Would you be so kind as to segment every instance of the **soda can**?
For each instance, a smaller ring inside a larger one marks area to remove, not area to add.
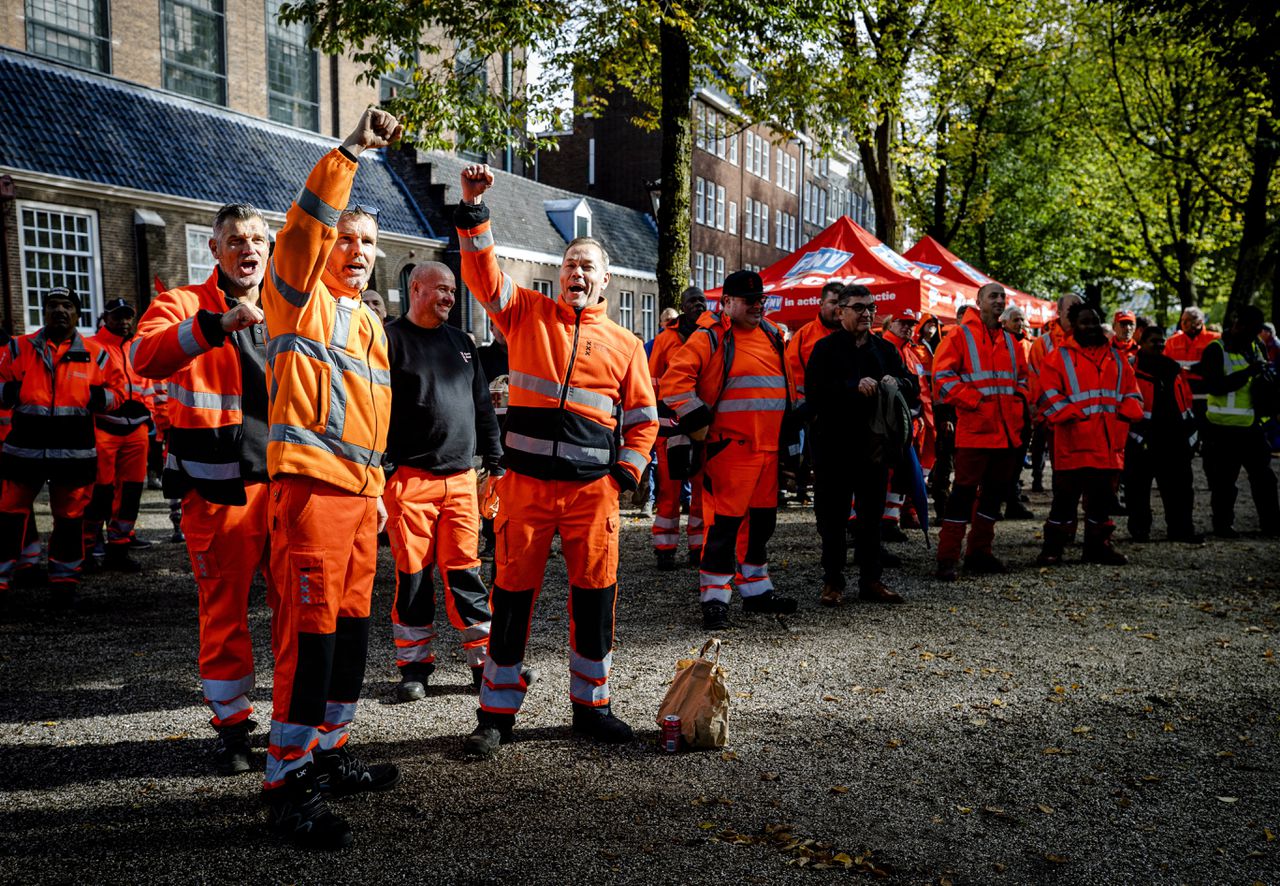
[[[666,715],[664,719],[662,730],[662,747],[668,753],[675,753],[679,750],[682,730],[681,718],[677,715]]]

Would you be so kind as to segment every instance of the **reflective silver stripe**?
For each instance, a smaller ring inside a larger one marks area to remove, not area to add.
[[[241,678],[232,680],[201,679],[204,698],[208,700],[227,701],[249,692],[254,688],[254,675],[251,673]]]
[[[273,361],[283,352],[294,352],[333,365],[342,372],[350,372],[365,378],[372,376],[373,383],[390,387],[390,370],[376,369],[342,351],[338,351],[295,333],[288,333],[271,339],[267,347],[268,360]]]
[[[560,442],[558,449],[559,456],[572,460],[587,462],[603,465],[609,464],[611,455],[608,449],[589,447],[582,447],[572,443]]]
[[[340,215],[340,210],[330,205],[313,192],[304,186],[298,194],[295,201],[299,208],[326,227],[335,228]]]
[[[627,410],[622,414],[622,427],[625,429],[644,422],[659,420],[656,406],[646,406],[638,408]]]
[[[737,388],[776,388],[785,387],[785,376],[731,376],[725,384],[725,390]]]
[[[460,250],[464,252],[478,252],[493,246],[495,242],[492,229],[490,229],[475,235],[469,236],[459,235]]]
[[[109,390],[104,390],[104,404],[105,408],[109,409],[114,407],[116,400],[114,392]]]
[[[190,390],[176,383],[171,382],[169,388],[170,396],[176,401],[194,409],[237,411],[241,410],[241,397],[237,395],[223,395],[215,393]]]
[[[1106,403],[1104,404],[1097,404],[1082,408],[1081,413],[1086,416],[1101,413],[1110,413],[1114,414],[1116,411],[1115,403]]]
[[[506,448],[517,450],[537,455],[548,456],[557,455],[566,459],[589,462],[603,465],[609,463],[610,453],[607,449],[584,447],[561,441],[557,446],[555,442],[508,431],[503,441]]]
[[[683,418],[692,412],[699,408],[705,408],[705,404],[695,395],[691,393],[687,394],[678,394],[663,398],[665,404],[673,408],[679,418]]]
[[[82,449],[34,449],[15,446],[6,441],[3,446],[3,452],[18,457],[35,459],[39,458],[62,459],[85,459],[96,458],[97,454],[96,448]]]
[[[352,462],[369,465],[374,468],[382,467],[383,453],[366,448],[325,435],[318,434],[306,428],[284,424],[271,424],[268,441],[307,446],[320,449]]]
[[[325,719],[325,725],[332,726],[348,724],[354,719],[357,707],[356,702],[335,702],[331,701],[326,704]]]
[[[62,406],[49,407],[32,404],[20,404],[14,408],[13,412],[18,413],[43,416],[82,416],[90,414],[86,407]]]
[[[509,375],[509,387],[517,387],[555,399],[559,398],[561,390],[561,384],[555,381],[536,376],[522,371],[512,371]]]
[[[141,343],[142,339],[140,338],[135,338],[129,349],[130,362],[136,365],[137,359],[137,350]]]
[[[679,525],[679,521],[678,517],[665,517],[659,514],[654,516],[653,527],[655,530],[660,529],[678,529]]]
[[[606,395],[591,390],[569,386],[566,391],[565,396],[566,403],[572,402],[581,405],[603,412],[612,412],[614,405],[613,399]]]
[[[597,684],[571,672],[570,687],[571,702],[578,704],[583,704],[591,706],[600,706],[608,703],[610,698],[609,687],[607,681]]]
[[[961,323],[959,327],[966,339],[970,360],[970,364],[972,371],[977,372],[982,371],[983,368],[977,348],[976,340],[971,330],[965,324]]]
[[[337,301],[334,325],[329,341],[329,345],[334,348],[345,351],[349,341],[354,311],[358,309],[359,303],[352,299],[341,297]]]
[[[110,358],[107,351],[104,347],[97,355],[96,361],[99,368],[106,368]]]
[[[299,308],[304,307],[310,298],[310,294],[296,289],[284,281],[277,272],[273,256],[269,264],[270,275],[272,283],[282,297],[292,305]],[[183,322],[192,322],[188,320]]]
[[[194,357],[203,353],[205,349],[201,347],[195,336],[194,331],[197,317],[193,316],[181,322],[177,328],[178,343],[185,354],[189,357]]]
[[[214,481],[239,479],[241,474],[239,461],[220,463],[208,463],[195,461],[188,459],[179,459],[171,453],[166,457],[165,468],[171,470],[182,472],[195,479],[209,480]]]
[[[638,472],[643,472],[649,461],[649,457],[631,449],[624,448],[620,450],[618,460],[631,465],[636,468]]]
[[[720,413],[754,411],[782,411],[786,409],[786,398],[746,398],[744,399],[733,399],[722,401],[718,404],[717,411]]]
[[[608,653],[603,660],[597,661],[590,659],[572,650],[569,657],[569,667],[571,672],[592,681],[602,681],[607,679],[611,668],[612,658],[612,652]]]
[[[727,587],[732,580],[733,576],[729,574],[718,574],[700,571],[699,576],[699,581],[700,587]]]

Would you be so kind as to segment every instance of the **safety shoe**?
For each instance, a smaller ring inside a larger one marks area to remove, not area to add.
[[[130,574],[135,574],[142,571],[142,564],[132,558],[129,554],[129,544],[108,544],[106,548],[105,555],[102,564],[102,569]]]
[[[895,522],[886,520],[881,522],[881,539],[885,542],[903,542],[908,540],[908,537],[899,524]]]
[[[699,568],[701,563],[702,549],[700,548],[689,548],[687,556],[687,561],[688,565],[695,568]]]
[[[877,580],[861,586],[859,590],[858,599],[863,602],[886,604],[901,604],[905,602],[901,596]]]
[[[634,733],[630,726],[612,714],[610,706],[595,707],[574,703],[573,708],[572,730],[574,734],[585,736],[599,742],[610,744],[623,744],[634,740]]]
[[[821,590],[819,601],[821,605],[829,607],[835,607],[841,605],[843,601],[843,590],[832,585],[824,583]]]
[[[345,746],[334,750],[315,753],[314,758],[317,769],[316,783],[320,790],[334,797],[346,796],[357,793],[388,790],[396,786],[401,780],[401,774],[396,764],[386,763],[369,766],[357,758]]]
[[[139,537],[135,534],[130,534],[127,546],[132,549],[140,550],[149,548],[153,546],[153,542]]]
[[[185,543],[186,539],[185,534],[180,530],[175,529],[170,538],[170,542],[176,544],[181,543]]]
[[[798,603],[795,598],[779,595],[771,589],[762,594],[743,598],[743,612],[789,615],[797,611]]]
[[[302,848],[331,850],[345,848],[352,843],[352,831],[344,819],[330,810],[318,786],[312,763],[288,773],[283,786],[263,792],[263,800],[268,806],[268,826],[271,831]]]
[[[966,572],[972,574],[1003,574],[1007,572],[1007,568],[1003,562],[988,551],[979,551],[966,556],[964,560],[964,567]]]
[[[954,582],[958,580],[957,561],[952,559],[937,559],[934,575],[935,579],[946,582]]]
[[[713,631],[726,629],[730,627],[729,612],[728,604],[718,601],[709,601],[701,604],[704,630]]]
[[[666,549],[655,550],[656,563],[657,567],[661,571],[668,571],[676,569],[675,551]]]
[[[1004,513],[1004,519],[1014,521],[1035,519],[1036,514],[1019,501],[1009,502]]]
[[[416,663],[401,667],[401,681],[396,687],[395,693],[398,701],[405,703],[423,699],[426,695],[426,686],[432,673],[435,669],[434,663]]]
[[[215,728],[218,735],[212,756],[214,768],[221,775],[234,775],[249,771],[252,767],[249,735],[256,727],[256,722],[248,719],[236,724]]]
[[[515,719],[514,714],[497,714],[478,708],[477,713],[477,726],[463,742],[463,753],[465,757],[485,759],[492,758],[497,752],[501,744],[510,743],[513,739],[513,731]]]

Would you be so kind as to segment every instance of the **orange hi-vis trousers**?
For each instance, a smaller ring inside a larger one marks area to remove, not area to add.
[[[657,550],[674,550],[679,546],[682,480],[670,478],[668,470],[667,439],[659,438],[656,444],[657,459],[654,469],[658,485],[656,506],[652,529],[653,547]],[[700,551],[704,542],[704,526],[701,476],[696,476],[691,479],[691,496],[687,528],[688,547],[692,551]]]
[[[704,512],[708,529],[700,566],[699,585],[701,602],[730,602],[732,582],[743,597],[757,596],[773,590],[767,563],[767,545],[776,527],[778,492],[778,452],[754,450],[746,441],[734,437],[708,441],[706,460],[702,475]]]
[[[51,483],[49,491],[53,522],[48,552],[48,579],[51,584],[74,585],[78,582],[84,558],[83,517],[90,495],[90,486],[70,487]],[[30,547],[27,526],[35,498],[44,484],[43,480],[30,484],[4,480],[0,500],[0,591],[8,589],[24,547]]]
[[[377,498],[357,495],[308,477],[288,475],[271,480],[270,493],[271,574],[276,586],[276,604],[271,633],[275,660],[272,719],[264,787],[280,787],[288,773],[309,763],[315,750],[329,751],[344,745],[363,682],[367,653],[371,596],[377,556]]]
[[[509,470],[499,482],[500,509],[495,522],[495,579],[492,596],[493,626],[480,696],[480,709],[492,713],[515,715],[523,703],[527,687],[521,672],[535,603],[541,587],[553,536],[559,531],[569,582],[570,698],[575,703],[599,707],[611,703],[608,681],[612,660],[617,590],[619,487],[610,475],[587,481],[537,479]]]
[[[490,627],[489,593],[479,574],[478,541],[480,524],[476,477],[474,469],[446,475],[400,466],[388,479],[383,499],[388,513],[388,533],[397,569],[395,602],[392,608],[392,626],[398,665],[401,669],[434,664],[436,602],[431,568],[435,567],[444,586],[445,607],[450,621],[462,636],[462,644],[469,667],[483,666]]]
[[[98,457],[97,475],[92,497],[85,513],[86,535],[95,537],[103,522],[107,522],[107,540],[109,544],[125,545],[129,543],[134,532],[146,476],[149,441],[147,427],[142,424],[126,435],[117,435],[95,428]]]
[[[248,718],[253,709],[248,697],[255,684],[253,649],[248,621],[250,587],[254,574],[260,571],[266,580],[269,606],[276,609],[275,592],[270,573],[269,486],[264,482],[245,484],[246,505],[213,504],[193,490],[183,498],[182,525],[198,591],[199,649],[198,662],[204,697],[213,714],[210,722],[215,728],[237,724]]]

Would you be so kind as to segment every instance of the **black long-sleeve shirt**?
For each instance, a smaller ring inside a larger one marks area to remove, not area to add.
[[[486,380],[475,346],[464,332],[445,323],[434,329],[423,328],[404,316],[386,325],[391,378],[392,404],[387,443],[387,458],[393,466],[408,466],[435,473],[447,474],[471,469],[474,456],[479,455],[487,468],[496,468],[502,452],[497,424]]]

